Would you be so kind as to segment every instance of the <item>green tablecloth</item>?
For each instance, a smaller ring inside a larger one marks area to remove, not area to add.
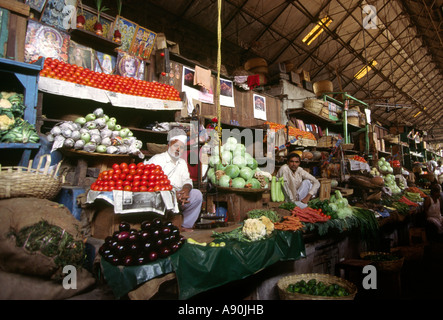
[[[202,246],[185,243],[182,248],[168,258],[160,259],[153,263],[141,266],[125,267],[119,267],[113,266],[102,259],[103,270],[105,279],[117,298],[120,298],[144,282],[166,273],[175,272],[178,284],[180,299],[187,299],[197,294],[233,281],[245,278],[279,261],[295,260],[305,256],[305,247],[301,232],[295,232],[275,231],[271,237],[264,240],[253,242],[228,241],[225,247],[216,247]]]

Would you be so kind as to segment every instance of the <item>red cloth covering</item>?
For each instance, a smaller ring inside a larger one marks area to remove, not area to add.
[[[259,75],[249,75],[247,79],[247,83],[249,87],[251,90],[260,85],[260,82]]]

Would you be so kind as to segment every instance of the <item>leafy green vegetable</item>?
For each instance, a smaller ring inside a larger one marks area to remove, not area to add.
[[[250,218],[261,218],[259,217],[264,216],[266,217],[273,222],[273,223],[278,222],[281,220],[280,216],[274,211],[273,210],[259,209],[253,209],[248,212],[247,215]]]

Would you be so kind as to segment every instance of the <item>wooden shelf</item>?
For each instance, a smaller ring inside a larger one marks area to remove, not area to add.
[[[70,33],[71,35],[71,40],[72,40],[88,47],[91,47],[99,51],[103,51],[107,53],[115,53],[115,49],[122,45],[111,40],[101,36],[99,36],[92,32],[86,30],[78,29],[72,29]]]
[[[289,118],[292,115],[306,123],[315,123],[321,126],[326,126],[326,127],[337,124],[336,123],[336,121],[320,116],[319,115],[312,112],[303,108],[296,108],[292,109],[288,109],[287,108],[286,113]]]

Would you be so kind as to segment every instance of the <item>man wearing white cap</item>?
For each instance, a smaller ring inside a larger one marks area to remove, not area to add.
[[[200,214],[203,197],[201,191],[197,189],[193,189],[193,184],[186,161],[181,156],[186,148],[187,136],[185,132],[181,129],[175,128],[168,133],[168,151],[155,155],[145,163],[149,164],[153,163],[161,166],[163,171],[170,181],[176,193],[178,203],[183,215],[183,221],[182,225],[183,231],[191,231]]]

